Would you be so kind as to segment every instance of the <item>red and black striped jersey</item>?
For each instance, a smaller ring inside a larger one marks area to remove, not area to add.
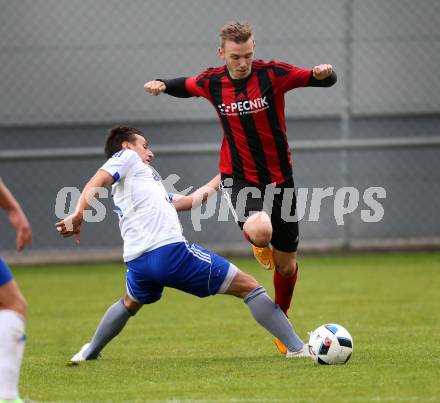
[[[236,80],[231,78],[226,66],[215,68],[209,68],[197,76],[186,78],[185,87],[190,95],[203,97],[209,100],[216,110],[223,127],[224,135],[221,147],[219,167],[222,174],[231,175],[255,184],[283,183],[292,177],[292,161],[286,133],[285,108],[284,94],[291,89],[307,86],[312,74],[311,70],[297,67],[287,63],[274,61],[266,62],[259,60],[253,62],[251,74],[244,79]]]

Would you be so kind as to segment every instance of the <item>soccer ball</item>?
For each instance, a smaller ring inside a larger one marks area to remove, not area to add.
[[[320,326],[310,334],[309,343],[309,349],[312,359],[316,362],[323,365],[344,364],[350,359],[353,349],[353,340],[350,334],[343,326],[336,324],[325,324]]]

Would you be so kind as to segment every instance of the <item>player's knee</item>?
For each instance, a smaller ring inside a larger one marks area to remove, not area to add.
[[[246,283],[246,289],[247,291],[251,291],[260,286],[259,282],[252,276],[249,275],[248,281]]]
[[[282,265],[277,265],[277,270],[282,276],[287,277],[291,277],[295,274],[297,270],[297,266],[296,259],[293,259],[288,262]]]
[[[25,319],[27,316],[27,311],[28,307],[26,299],[22,296],[20,296],[18,303],[18,311]]]
[[[244,224],[243,229],[250,238],[253,244],[257,246],[262,247],[267,246],[272,238],[272,224],[268,215],[264,212],[260,212],[254,214],[248,218]]]
[[[135,315],[143,305],[136,301],[134,301],[126,294],[123,299],[123,303],[125,307],[130,313],[130,314]]]
[[[264,228],[264,227],[260,229],[256,233],[253,240],[254,244],[259,247],[264,247],[268,245],[270,243],[272,235],[272,229],[270,228]]]
[[[250,223],[246,227],[247,221],[245,224],[244,229],[250,238],[253,244],[259,247],[263,247],[267,246],[270,242],[272,237],[272,226],[270,222],[265,222],[259,221],[261,222],[256,222]]]
[[[260,285],[254,277],[247,274],[246,275],[243,280],[239,291],[239,295],[242,299],[243,298],[256,288],[260,286]]]
[[[26,318],[27,314],[27,302],[23,296],[19,294],[15,296],[14,297],[14,298],[10,300],[6,303],[2,305],[0,305],[0,309],[6,309],[14,311]]]
[[[226,293],[236,296],[240,298],[243,298],[256,288],[260,286],[260,285],[254,277],[246,273],[240,271],[235,277]]]

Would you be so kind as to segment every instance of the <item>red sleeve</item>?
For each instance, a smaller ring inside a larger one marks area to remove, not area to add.
[[[193,96],[209,98],[209,83],[208,76],[211,70],[212,69],[208,69],[198,75],[194,77],[190,77],[186,79],[185,83],[186,91]]]
[[[277,85],[284,93],[295,88],[304,87],[308,85],[312,73],[312,69],[306,69],[302,68],[282,62],[275,62],[274,67]]]

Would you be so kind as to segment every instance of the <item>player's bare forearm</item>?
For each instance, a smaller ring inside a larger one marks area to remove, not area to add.
[[[20,209],[21,210],[19,205],[16,199],[15,198],[4,183],[0,177],[0,207],[8,212],[11,211]]]
[[[83,214],[84,210],[90,207],[90,201],[95,197],[99,190],[101,188],[109,186],[113,183],[113,177],[107,172],[103,170],[98,170],[95,175],[91,178],[84,188],[82,192],[79,200],[76,207],[75,212],[78,213]]]
[[[220,181],[220,174],[218,174],[213,178],[206,184],[196,190],[187,196],[175,195],[173,199],[173,204],[177,211],[187,211],[200,206],[203,202],[204,204],[208,198],[219,189]]]
[[[82,223],[85,210],[90,207],[92,199],[94,198],[101,188],[109,186],[113,183],[113,177],[107,172],[103,170],[98,170],[96,174],[91,178],[82,191],[81,195],[74,212],[64,219],[56,223],[55,225],[59,233],[64,237],[68,237],[75,235],[78,242],[79,242],[80,227]]]
[[[173,195],[173,200],[172,202],[174,206],[177,211],[188,211],[192,209],[193,199],[192,195],[183,196],[183,195],[182,195],[177,194]]]
[[[30,225],[27,218],[18,202],[0,178],[0,207],[6,210],[8,213],[9,220],[16,230],[17,234],[16,239],[16,249],[19,251],[23,250],[25,246],[32,246],[32,233]]]

